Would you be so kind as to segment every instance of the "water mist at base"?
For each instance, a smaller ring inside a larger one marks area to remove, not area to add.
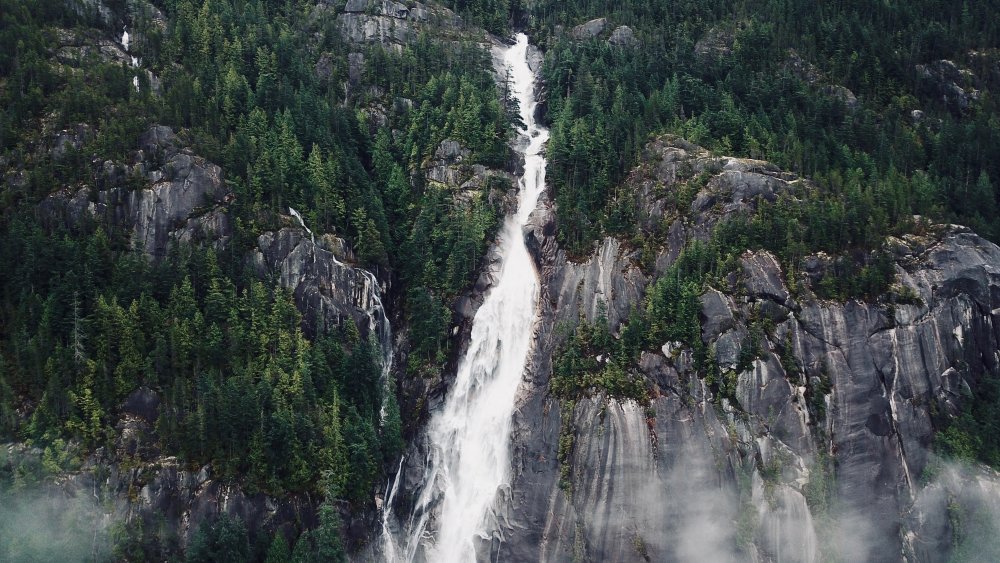
[[[524,174],[519,183],[519,209],[505,220],[498,243],[500,265],[496,283],[487,294],[474,319],[467,353],[461,359],[453,386],[441,410],[433,414],[427,429],[426,442],[429,450],[413,513],[402,525],[405,530],[396,538],[389,529],[388,518],[384,527],[382,551],[387,561],[425,560],[445,563],[475,561],[477,538],[490,538],[498,529],[493,503],[510,485],[510,430],[516,395],[531,348],[539,286],[536,268],[525,246],[522,231],[544,188],[545,161],[540,152],[549,135],[547,130],[535,123],[533,90],[535,77],[527,62],[528,39],[519,33],[515,44],[499,53],[509,70],[522,119],[525,125]],[[394,498],[399,479],[388,497]],[[391,503],[386,503],[386,511],[391,511]]]

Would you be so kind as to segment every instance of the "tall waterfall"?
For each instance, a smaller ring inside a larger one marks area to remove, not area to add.
[[[535,122],[533,89],[536,76],[527,63],[528,38],[518,33],[516,44],[499,53],[511,74],[525,130],[521,131],[525,173],[519,183],[519,209],[505,220],[498,243],[501,263],[497,280],[474,317],[468,349],[459,365],[457,375],[442,410],[433,414],[427,430],[428,457],[414,512],[404,524],[404,536],[395,538],[386,530],[383,544],[384,557],[390,561],[422,560],[446,563],[476,561],[476,538],[489,538],[498,529],[495,507],[499,494],[510,487],[510,434],[516,394],[531,347],[539,288],[538,274],[524,243],[522,230],[544,187],[545,159],[540,154],[549,132]]]

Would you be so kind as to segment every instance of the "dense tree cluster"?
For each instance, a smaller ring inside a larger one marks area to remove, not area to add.
[[[550,391],[553,395],[565,400],[573,400],[597,390],[620,399],[632,399],[642,403],[648,402],[648,394],[645,381],[642,377],[632,373],[630,369],[633,359],[623,352],[609,330],[606,314],[602,308],[593,324],[583,319],[575,326],[566,343],[554,359]]]
[[[162,400],[156,430],[164,449],[195,465],[211,462],[218,477],[243,480],[250,488],[275,493],[313,490],[322,483],[340,497],[363,501],[383,462],[394,458],[402,447],[395,397],[382,392],[382,357],[377,344],[361,337],[353,324],[309,342],[302,333],[302,318],[288,293],[224,269],[214,251],[186,249],[153,266],[144,259],[115,251],[101,228],[84,238],[59,237],[55,244],[40,228],[19,223],[0,247],[0,254],[11,266],[4,295],[5,358],[0,380],[3,430],[48,446],[64,435],[79,437],[86,449],[112,444],[118,407],[141,386],[159,390]],[[15,394],[38,398],[30,417],[20,429],[9,402]],[[387,401],[396,418],[383,425],[379,413]]]
[[[549,117],[552,122],[549,180],[560,210],[560,237],[570,249],[583,253],[601,233],[622,229],[620,182],[649,133],[673,132],[723,153],[766,159],[816,180],[825,189],[812,195],[808,217],[833,224],[848,220],[850,227],[870,230],[863,239],[824,238],[819,244],[841,250],[876,247],[884,234],[906,226],[906,218],[916,213],[967,224],[996,241],[1000,236],[995,220],[999,143],[996,99],[988,94],[961,111],[948,104],[916,66],[945,58],[967,63],[994,87],[986,57],[974,54],[996,43],[1000,31],[988,2],[959,3],[932,1],[864,7],[856,3],[766,2],[751,6],[738,2],[690,2],[539,2],[532,8],[534,27],[549,47],[544,72],[549,94]],[[634,27],[642,48],[616,46],[599,39],[580,41],[553,28],[599,16]],[[846,86],[859,96],[856,107],[837,86]],[[718,50],[694,48],[704,37]],[[925,113],[920,120],[910,114],[917,108]],[[804,241],[810,251],[816,241]]]

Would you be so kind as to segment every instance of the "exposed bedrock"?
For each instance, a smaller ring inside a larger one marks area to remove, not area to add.
[[[679,343],[664,343],[661,351],[643,353],[638,368],[655,392],[648,408],[611,399],[598,391],[569,409],[547,391],[553,355],[578,317],[596,321],[602,301],[613,334],[633,306],[641,306],[644,292],[656,272],[646,273],[637,264],[637,253],[614,239],[605,239],[583,261],[570,261],[555,241],[557,209],[543,204],[524,231],[542,276],[541,320],[530,372],[522,385],[513,438],[515,472],[504,540],[493,547],[501,560],[683,561],[696,560],[812,561],[829,552],[850,560],[888,561],[945,559],[954,547],[946,500],[973,505],[999,501],[995,473],[983,472],[967,485],[937,478],[927,472],[935,424],[959,411],[965,396],[988,374],[997,374],[1000,350],[1000,248],[960,226],[933,226],[924,234],[886,241],[896,259],[897,284],[913,290],[907,304],[820,301],[807,289],[789,290],[780,262],[766,252],[744,252],[726,287],[708,289],[702,296],[702,336],[723,372],[736,377],[733,397],[715,397],[693,368],[692,352]],[[754,208],[756,198],[771,199],[800,180],[763,162],[715,157],[676,138],[653,141],[631,179],[640,200],[640,220],[664,221],[663,196],[703,170],[711,172],[686,217],[673,220],[654,270],[663,272],[689,240],[706,238],[719,219]],[[761,353],[750,368],[736,374],[738,353],[748,343],[751,318],[765,318],[775,327],[762,338]],[[560,440],[568,456],[560,463]]]

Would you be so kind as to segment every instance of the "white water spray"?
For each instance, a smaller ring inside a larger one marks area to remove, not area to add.
[[[516,44],[501,52],[505,64],[510,70],[525,130],[520,133],[527,138],[523,176],[519,184],[520,200],[517,211],[505,220],[498,243],[501,262],[497,283],[487,294],[474,319],[468,350],[460,362],[454,384],[441,411],[434,413],[426,431],[429,452],[419,496],[401,541],[394,541],[389,531],[383,541],[383,554],[387,560],[412,562],[416,559],[445,563],[475,561],[477,539],[489,539],[499,532],[496,504],[501,492],[510,489],[510,433],[516,393],[524,372],[537,316],[538,274],[524,243],[522,229],[544,188],[545,160],[540,152],[548,137],[548,130],[535,123],[534,76],[527,63],[528,38],[518,33]]]
[[[127,53],[130,47],[130,35],[128,32],[126,27],[123,31],[121,42],[124,51]],[[131,68],[138,68],[140,63],[139,59],[134,56],[130,56]],[[140,91],[139,79],[138,75],[134,75],[132,82],[136,92]]]
[[[315,236],[313,232],[307,227],[302,216],[296,209],[289,207],[289,213],[295,218],[296,218],[302,228],[309,234],[311,238],[311,242],[315,245]],[[335,256],[333,256],[334,262],[340,265],[340,263]]]

